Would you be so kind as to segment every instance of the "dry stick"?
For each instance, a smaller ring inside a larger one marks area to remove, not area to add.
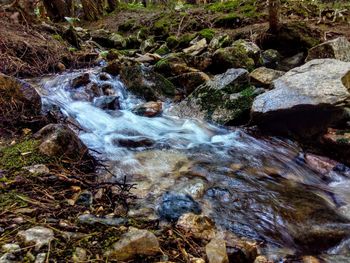
[[[181,32],[181,27],[183,22],[185,18],[185,16],[183,16],[179,24],[177,33],[176,37],[177,36],[178,38]]]

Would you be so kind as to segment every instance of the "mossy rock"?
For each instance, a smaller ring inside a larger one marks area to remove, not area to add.
[[[160,74],[156,72],[150,68],[146,68],[140,65],[134,65],[130,66],[123,67],[120,73],[121,80],[123,81],[128,89],[136,95],[144,98],[145,100],[150,101],[164,100],[166,98],[172,98],[175,94],[175,87],[170,81]]]
[[[157,54],[161,56],[163,56],[170,53],[170,49],[168,48],[167,44],[164,44],[160,46],[155,52]]]
[[[118,29],[119,31],[128,32],[134,29],[140,27],[136,25],[136,22],[138,22],[134,19],[130,19],[126,21],[123,24],[119,25]]]
[[[204,38],[209,42],[214,38],[215,34],[215,30],[207,28],[208,29],[204,29],[199,32],[198,35],[202,37],[203,38]]]
[[[166,43],[167,45],[170,49],[174,49],[179,45],[179,41],[176,36],[170,36],[166,39]]]
[[[165,36],[169,35],[170,28],[170,24],[168,20],[169,19],[163,18],[155,22],[152,28],[152,32],[157,36]]]
[[[126,38],[126,44],[125,48],[128,49],[138,49],[140,47],[140,43],[135,35],[131,35]]]
[[[185,48],[189,46],[191,41],[196,37],[196,34],[191,33],[187,33],[183,35],[179,38],[179,40],[178,47],[181,48]]]
[[[14,145],[9,146],[4,148],[0,150],[0,169],[9,170],[18,170],[26,166],[29,166],[37,164],[44,164],[53,160],[40,152],[39,151],[40,140],[30,139],[26,139]]]
[[[214,24],[215,27],[230,28],[236,28],[242,25],[243,18],[239,15],[235,14],[230,14],[228,15],[222,15],[215,19]]]

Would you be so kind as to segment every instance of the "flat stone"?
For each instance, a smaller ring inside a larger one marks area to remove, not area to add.
[[[54,236],[54,232],[50,229],[44,227],[38,226],[37,226],[24,231],[19,231],[18,236],[22,238],[24,241],[26,245],[35,245],[36,250],[38,250],[42,247],[48,245],[53,240]]]
[[[256,85],[266,87],[270,87],[273,81],[277,79],[285,74],[285,72],[272,69],[264,67],[260,67],[251,72],[249,75],[251,79],[251,83],[254,85]]]
[[[131,259],[138,255],[150,256],[158,254],[160,251],[159,243],[157,237],[151,232],[147,230],[142,230],[132,227],[130,227],[128,232],[122,236],[120,240],[112,245],[112,248],[105,253],[105,256],[110,260],[126,261]]]

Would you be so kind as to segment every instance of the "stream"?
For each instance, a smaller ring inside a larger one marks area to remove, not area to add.
[[[317,172],[309,166],[300,147],[291,141],[272,137],[264,138],[255,138],[242,129],[216,126],[199,120],[177,118],[167,112],[172,105],[171,101],[164,103],[162,116],[150,118],[136,115],[130,110],[143,101],[128,92],[117,76],[105,81],[100,80],[99,75],[102,69],[96,68],[83,71],[89,73],[91,81],[101,85],[106,83],[113,87],[114,93],[118,96],[121,110],[103,110],[85,96],[84,87],[72,89],[71,80],[80,75],[79,71],[55,76],[47,76],[34,81],[42,97],[44,107],[58,106],[62,113],[78,123],[83,130],[79,132],[79,137],[99,159],[105,160],[105,164],[114,175],[101,175],[106,181],[121,180],[126,176],[128,182],[137,184],[133,192],[139,199],[129,212],[130,216],[144,216],[157,219],[160,215],[162,205],[168,198],[189,197],[186,201],[198,204],[202,213],[213,219],[218,227],[230,231],[236,235],[262,244],[265,254],[273,255],[284,254],[310,254],[337,255],[338,259],[330,262],[350,262],[350,172],[348,168],[340,164],[331,171],[324,173]],[[139,142],[140,140],[148,143],[129,147],[124,142]]]

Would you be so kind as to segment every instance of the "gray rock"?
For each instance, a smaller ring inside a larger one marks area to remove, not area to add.
[[[209,218],[205,216],[201,215],[197,215],[192,213],[186,213],[180,217],[176,225],[177,227],[181,228],[192,235],[196,238],[203,240],[208,240],[212,239],[215,235],[216,231],[215,223]]]
[[[251,72],[250,75],[251,83],[254,85],[265,87],[270,87],[273,81],[282,76],[286,73],[285,72],[272,69],[264,67],[260,67]]]
[[[72,80],[71,84],[73,88],[77,88],[81,86],[84,86],[90,83],[91,82],[90,78],[89,73],[85,73],[81,75],[80,75]]]
[[[332,59],[321,59],[311,61],[304,65],[288,72],[283,76],[273,82],[274,89],[258,96],[253,103],[252,112],[252,121],[266,130],[284,134],[293,134],[304,137],[309,137],[324,132],[329,125],[344,117],[343,108],[350,103],[350,63]]]
[[[30,166],[26,167],[24,167],[22,168],[28,171],[33,174],[48,174],[50,172],[49,168],[45,165],[41,164],[38,164]]]
[[[141,44],[140,48],[142,53],[146,53],[150,51],[154,48],[156,44],[154,40],[154,38],[150,38],[148,39],[143,41]]]
[[[20,249],[20,246],[18,244],[14,243],[7,243],[9,244],[4,244],[2,247],[2,252],[9,253],[15,252],[15,251]]]
[[[0,258],[0,263],[20,263],[20,262],[16,256],[14,254],[10,253],[7,253],[3,254]]]
[[[126,41],[124,37],[117,33],[113,33],[109,38],[112,43],[113,41],[114,48],[118,48],[121,49],[126,47]]]
[[[112,248],[105,253],[105,256],[110,260],[126,261],[131,259],[138,255],[150,256],[155,255],[160,252],[159,242],[156,236],[151,232],[147,230],[141,230],[136,228],[130,227],[128,232],[122,236],[120,240],[113,244]]]
[[[94,103],[95,106],[102,109],[107,110],[119,110],[120,108],[119,100],[118,96],[100,96],[102,97],[95,98]]]
[[[116,217],[118,218],[110,217],[111,218],[105,217],[97,217],[93,215],[89,214],[84,214],[79,216],[78,215],[78,219],[79,223],[84,224],[92,225],[99,224],[111,226],[118,226],[127,223],[127,219]]]
[[[230,69],[223,74],[215,76],[213,80],[208,81],[204,84],[200,86],[188,97],[183,101],[170,109],[170,112],[180,117],[204,119],[214,121],[221,124],[239,124],[243,123],[249,119],[249,114],[252,102],[255,96],[254,89],[250,84],[248,71],[241,69]]]
[[[267,67],[271,67],[275,68],[278,64],[280,60],[282,57],[280,53],[276,50],[272,49],[268,49],[268,50],[263,51],[261,55],[262,57],[262,61],[263,65]]]
[[[195,43],[191,46],[183,50],[184,53],[186,54],[190,54],[191,56],[195,56],[199,54],[206,49],[208,45],[206,39],[204,38]]]
[[[227,263],[229,262],[227,253],[226,249],[226,245],[225,240],[218,238],[214,238],[207,244],[205,248],[207,257],[209,263]]]
[[[312,48],[308,51],[308,55],[305,61],[309,61],[314,59],[327,58],[332,58],[340,60],[346,62],[350,62],[350,42],[348,41],[346,37],[339,37],[335,39],[330,41],[325,42]]]
[[[46,253],[40,253],[36,256],[35,261],[34,263],[45,263],[45,262],[47,255]]]
[[[37,226],[24,231],[20,231],[18,234],[19,237],[21,237],[26,245],[35,245],[36,250],[38,250],[42,247],[48,245],[54,238],[54,232],[50,229],[44,227],[38,226]]]
[[[296,67],[301,66],[304,62],[305,57],[304,53],[301,52],[291,57],[283,58],[285,59],[281,60],[276,69],[282,71],[288,71]]]

